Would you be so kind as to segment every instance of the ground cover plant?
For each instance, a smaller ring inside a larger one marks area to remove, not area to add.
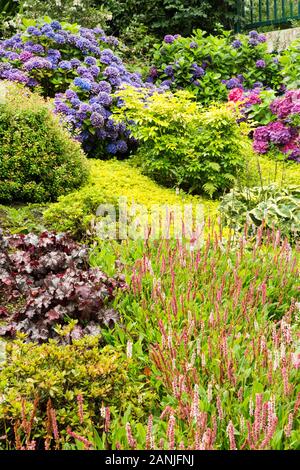
[[[124,199],[129,208],[134,204],[142,205],[149,210],[155,205],[176,206],[182,206],[186,204],[202,204],[206,215],[216,214],[218,203],[201,197],[192,197],[180,191],[178,195],[174,190],[161,187],[147,177],[142,175],[139,169],[133,167],[126,162],[112,161],[98,161],[94,160],[89,162],[91,176],[89,183],[80,190],[71,194],[67,197],[60,198],[58,202],[50,206],[44,213],[44,223],[50,228],[59,231],[67,231],[77,238],[84,237],[87,231],[91,233],[97,224],[96,211],[101,204],[111,204],[119,211],[120,198]]]

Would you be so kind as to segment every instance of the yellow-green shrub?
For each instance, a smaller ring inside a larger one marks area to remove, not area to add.
[[[88,411],[86,418],[98,416],[102,403],[111,405],[115,405],[119,408],[123,391],[127,382],[127,364],[118,352],[108,345],[99,350],[99,338],[90,336],[80,340],[74,340],[73,344],[67,345],[59,345],[53,340],[41,345],[34,343],[26,343],[20,340],[7,344],[5,362],[1,364],[0,395],[0,435],[5,434],[4,424],[8,427],[10,422],[15,422],[17,418],[21,418],[21,398],[25,399],[28,414],[32,409],[34,399],[39,396],[39,402],[34,429],[37,437],[46,436],[45,426],[47,401],[51,399],[53,408],[56,410],[58,427],[64,429],[69,425],[75,427],[79,425],[78,408],[76,398],[79,393],[83,396],[85,407]]]
[[[86,161],[79,143],[73,140],[41,97],[19,86],[7,84],[3,81],[0,85],[0,92],[4,97],[0,102],[0,202],[43,202],[56,200],[59,195],[66,194],[82,185],[86,179],[87,175]]]
[[[193,95],[185,91],[179,91],[173,94],[169,92],[149,94],[148,90],[138,90],[130,87],[117,93],[124,105],[114,110],[120,120],[126,122],[133,135],[141,144],[138,152],[133,161],[142,168],[143,173],[153,178],[158,182],[167,186],[177,186],[196,194],[205,193],[212,196],[230,188],[235,184],[236,179],[244,173],[246,161],[252,154],[251,143],[247,136],[248,127],[244,123],[241,127],[237,122],[236,113],[226,104],[215,104],[207,108],[201,108],[195,101]]]
[[[90,179],[87,185],[78,191],[59,198],[58,202],[51,205],[49,209],[45,211],[44,218],[49,227],[59,231],[69,231],[77,236],[81,236],[88,228],[95,215],[98,205],[108,203],[117,206],[121,196],[127,198],[128,204],[134,203],[142,204],[149,209],[156,204],[179,205],[193,203],[193,204],[202,203],[207,215],[213,215],[216,211],[217,204],[211,201],[198,197],[194,197],[181,193],[178,196],[174,190],[163,188],[145,176],[137,169],[125,162],[115,161],[102,161],[95,160],[89,161],[90,173]]]

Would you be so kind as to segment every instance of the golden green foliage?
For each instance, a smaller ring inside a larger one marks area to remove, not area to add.
[[[149,96],[149,90],[139,90],[129,87],[117,93],[124,104],[115,110],[117,118],[126,122],[133,135],[142,144],[134,160],[144,173],[166,186],[178,186],[192,193],[212,196],[231,188],[244,173],[246,160],[253,154],[250,141],[247,136],[249,130],[246,124],[238,125],[235,111],[227,104],[214,104],[207,108],[201,108],[190,93],[185,91],[159,93],[155,92]]]
[[[102,161],[94,160],[89,162],[90,172],[90,179],[87,185],[78,191],[59,198],[58,202],[52,205],[45,211],[44,216],[45,221],[48,226],[59,231],[69,231],[77,236],[81,236],[89,227],[92,221],[95,217],[96,211],[99,205],[108,203],[118,206],[120,196],[127,198],[128,205],[134,203],[144,205],[148,210],[154,205],[162,205],[203,204],[206,215],[215,215],[218,203],[199,197],[193,197],[181,192],[178,195],[174,190],[163,188],[145,176],[136,168],[125,162],[113,161]]]
[[[41,345],[34,343],[25,343],[21,339],[7,344],[6,353],[5,366],[1,372],[0,389],[0,433],[5,435],[5,431],[2,427],[4,422],[8,423],[21,417],[21,398],[26,399],[28,413],[32,410],[34,398],[39,397],[36,432],[43,436],[43,427],[45,423],[47,401],[51,399],[53,407],[57,410],[57,418],[58,424],[77,426],[79,424],[77,395],[82,395],[88,411],[87,417],[94,417],[98,415],[102,402],[120,406],[120,395],[127,381],[127,367],[126,363],[119,353],[109,346],[99,349],[99,338],[90,336],[80,340],[74,340],[73,344],[65,345],[59,345],[53,340]]]

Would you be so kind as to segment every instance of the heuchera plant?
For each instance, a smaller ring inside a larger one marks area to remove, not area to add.
[[[23,235],[0,236],[0,299],[2,304],[0,313],[7,321],[6,325],[0,328],[0,335],[7,335],[14,337],[17,331],[27,333],[29,340],[41,342],[51,338],[61,337],[57,331],[57,327],[64,324],[68,320],[76,320],[75,325],[70,334],[72,338],[79,338],[86,334],[99,334],[101,326],[106,325],[111,326],[118,320],[118,313],[109,306],[118,288],[126,289],[126,284],[122,276],[111,278],[97,268],[88,268],[88,251],[86,247],[75,243],[65,235],[58,235],[51,233],[45,232],[38,236],[33,234]],[[6,308],[9,304],[11,309]]]
[[[139,87],[144,86],[140,75],[128,71],[120,58],[116,56],[113,49],[118,46],[118,40],[111,36],[106,36],[101,28],[90,29],[53,21],[49,23],[40,23],[33,21],[33,25],[29,26],[23,34],[16,34],[11,38],[0,42],[0,78],[20,82],[32,88],[39,88],[45,97],[55,97],[55,112],[62,114],[69,125],[71,130],[83,144],[85,150],[95,155],[99,152],[114,155],[123,155],[129,152],[131,146],[136,144],[123,124],[114,123],[111,110],[112,105],[117,103],[113,96],[114,91],[124,83]]]

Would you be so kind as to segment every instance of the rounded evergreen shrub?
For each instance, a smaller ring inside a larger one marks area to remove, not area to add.
[[[62,126],[50,110],[50,106],[38,95],[32,93],[20,86],[8,84],[3,81],[0,86],[0,202],[8,203],[15,202],[43,202],[56,200],[58,196],[65,194],[79,187],[85,180],[87,176],[87,168],[84,155],[78,142],[71,139],[69,134]]]

